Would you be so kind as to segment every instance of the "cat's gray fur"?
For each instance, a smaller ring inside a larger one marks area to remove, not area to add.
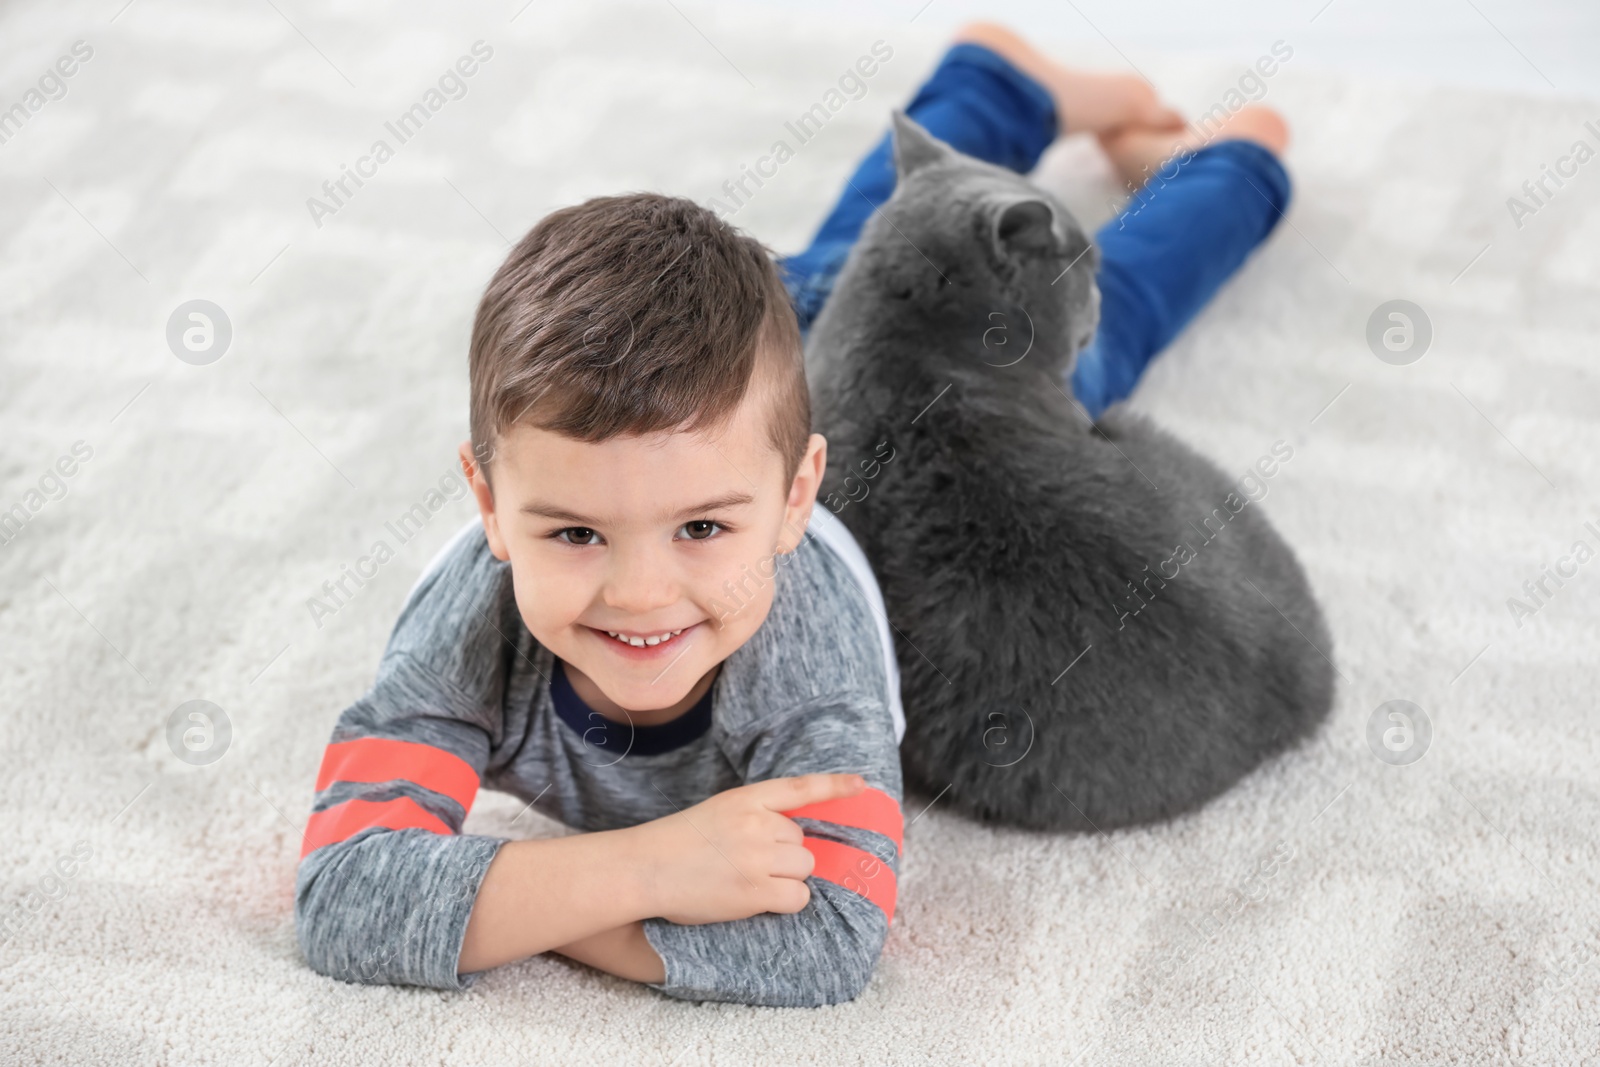
[[[1331,637],[1296,556],[1238,482],[1142,416],[1114,407],[1093,426],[1060,386],[1098,321],[1097,249],[1062,204],[1021,176],[957,153],[895,113],[896,192],[867,225],[807,341],[807,358],[819,431],[828,439],[828,467],[818,506],[835,510],[857,538],[880,580],[896,638],[908,726],[901,752],[907,785],[981,820],[1038,829],[1101,830],[1173,817],[1213,799],[1269,757],[1311,733],[1330,710],[1334,690]]]

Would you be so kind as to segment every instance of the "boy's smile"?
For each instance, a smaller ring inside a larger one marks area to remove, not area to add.
[[[574,689],[590,708],[615,721],[654,726],[691,708],[712,685],[718,666],[755,633],[770,609],[774,593],[773,556],[794,550],[805,531],[825,463],[825,441],[814,433],[793,480],[785,479],[785,462],[768,442],[766,397],[758,375],[725,425],[711,430],[616,437],[591,443],[520,423],[499,436],[491,464],[492,492],[467,443],[461,457],[478,500],[492,554],[510,562],[518,610],[533,637],[563,661]]]

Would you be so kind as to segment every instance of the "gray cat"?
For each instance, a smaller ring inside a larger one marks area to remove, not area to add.
[[[1076,354],[1093,336],[1098,319],[1097,248],[1061,203],[1020,175],[957,153],[897,111],[893,125],[897,190],[868,223],[809,337],[805,354],[829,462],[818,505],[834,510],[857,538],[880,580],[897,643],[908,728],[901,749],[906,785],[982,821],[1046,830],[1101,830],[1171,818],[1205,804],[1266,759],[1312,733],[1330,710],[1334,688],[1331,641],[1307,577],[1255,499],[1292,448],[1279,442],[1254,473],[1233,479],[1149,420],[1115,406],[1093,426],[1063,389]]]

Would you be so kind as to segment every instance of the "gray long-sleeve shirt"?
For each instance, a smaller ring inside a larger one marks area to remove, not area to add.
[[[869,786],[860,796],[799,809],[793,815],[816,859],[807,907],[795,914],[765,913],[730,922],[683,926],[655,916],[644,921],[645,935],[665,963],[665,981],[650,986],[675,997],[777,1006],[814,1006],[854,999],[869,982],[893,916],[900,857],[902,783],[897,744],[904,731],[892,646],[879,592],[859,550],[837,518],[818,507],[799,549],[778,561],[772,610],[755,635],[723,663],[708,702],[666,725],[632,728],[578,712],[553,655],[526,630],[513,599],[510,567],[491,556],[481,526],[474,522],[441,551],[411,592],[382,657],[374,686],[340,715],[322,764],[296,885],[295,913],[302,952],[317,971],[345,980],[462,988],[475,976],[457,973],[457,962],[478,886],[504,838],[460,833],[479,785],[521,797],[542,812],[582,832],[614,829],[657,819],[744,783],[815,772],[859,773]]]

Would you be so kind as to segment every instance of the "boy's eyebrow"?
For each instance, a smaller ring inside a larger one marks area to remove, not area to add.
[[[670,518],[684,520],[697,515],[750,504],[754,502],[753,494],[740,491],[728,493],[682,510]],[[525,514],[587,526],[604,525],[600,521],[585,517],[556,506],[536,501],[530,501],[521,506],[520,511]]]

